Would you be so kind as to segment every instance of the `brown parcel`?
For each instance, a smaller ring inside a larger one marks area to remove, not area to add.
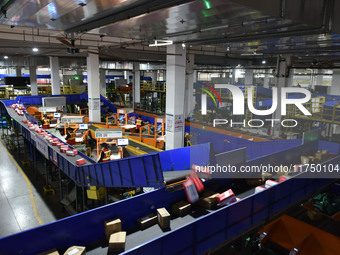
[[[327,155],[328,157],[329,153],[329,150],[321,150],[321,153]]]
[[[203,196],[203,197],[199,199],[199,205],[207,209],[211,209],[218,204],[217,203],[216,197],[220,194],[218,193],[214,193],[214,194],[207,196]]]
[[[105,232],[107,240],[109,239],[111,234],[118,232],[120,232],[122,230],[121,227],[121,221],[120,219],[116,219],[114,220],[106,221],[105,224]]]
[[[301,156],[301,163],[304,164],[309,164],[314,163],[315,159],[315,157],[309,156]]]
[[[60,255],[58,251],[56,249],[52,249],[38,254],[39,255]]]
[[[315,154],[315,158],[318,160],[322,160],[326,158],[326,155],[324,154],[321,153],[323,152],[316,152]]]
[[[142,230],[143,230],[156,224],[157,224],[157,216],[155,214],[151,213],[144,217],[138,219],[137,222],[138,227]]]
[[[158,224],[159,224],[162,229],[169,229],[170,227],[170,215],[168,211],[164,208],[159,208],[161,209],[157,209]]]
[[[183,217],[191,212],[191,204],[184,201],[180,201],[172,205],[172,212],[177,216]]]
[[[118,232],[111,235],[109,239],[109,251],[117,253],[120,253],[125,251],[126,236],[126,232]]]
[[[64,254],[65,255],[85,255],[86,253],[86,247],[78,246],[73,246],[69,248]]]

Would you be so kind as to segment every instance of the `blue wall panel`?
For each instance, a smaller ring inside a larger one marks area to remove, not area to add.
[[[202,165],[206,165],[209,163],[210,155],[210,146],[209,142],[204,144],[196,145],[172,150],[159,152],[159,156],[162,163],[162,167],[163,171],[180,170],[185,170],[190,169],[192,164]]]
[[[319,148],[317,149],[322,150],[326,149],[330,151],[330,153],[337,154],[337,155],[340,154],[340,144],[336,143],[329,142],[325,141],[321,141],[320,139],[319,144]]]

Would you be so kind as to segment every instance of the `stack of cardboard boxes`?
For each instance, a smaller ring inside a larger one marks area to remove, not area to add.
[[[106,237],[109,242],[109,252],[120,253],[124,251],[125,251],[126,236],[126,232],[122,232],[121,224],[121,220],[120,219],[116,219],[114,220],[106,221],[105,224],[105,231]]]
[[[314,156],[301,156],[301,163],[304,164],[312,164],[323,161],[324,160],[329,158],[329,150],[320,150],[314,154],[316,155]]]

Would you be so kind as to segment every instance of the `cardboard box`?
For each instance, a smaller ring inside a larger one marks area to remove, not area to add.
[[[315,154],[315,158],[318,160],[323,160],[328,158],[329,156],[328,150],[323,150],[325,151],[324,153],[321,151],[316,152]]]
[[[86,253],[86,247],[80,246],[73,246],[69,248],[64,254],[65,255],[85,255]]]
[[[278,182],[271,180],[267,180],[265,183],[265,188],[268,188],[277,184],[278,184]]]
[[[318,160],[322,160],[324,158],[324,154],[323,154],[320,152],[316,152],[315,154],[315,158]]]
[[[109,242],[109,251],[111,252],[120,253],[125,251],[126,236],[126,232],[118,232],[110,235]]]
[[[329,153],[329,150],[321,150],[321,153],[327,155],[328,157]]]
[[[162,229],[169,229],[170,227],[170,215],[168,211],[164,208],[159,208],[161,209],[157,209],[157,213],[158,223]]]
[[[138,227],[142,230],[143,230],[152,226],[156,224],[157,224],[158,220],[156,215],[152,213],[150,214],[149,214],[144,217],[138,219],[137,222]]]
[[[218,202],[217,201],[216,197],[221,194],[215,192],[209,191],[205,193],[204,193],[202,198],[199,199],[199,205],[207,209],[211,209],[216,206]]]
[[[107,240],[110,238],[111,234],[113,234],[121,231],[121,221],[120,219],[116,219],[114,220],[106,221],[105,224],[105,232]]]
[[[301,156],[301,163],[304,164],[310,164],[314,163],[315,159],[315,157],[309,156]]]
[[[172,213],[177,216],[182,217],[190,213],[191,211],[191,204],[188,203],[184,201],[180,201],[172,205]]]
[[[262,175],[262,180],[264,181],[273,177],[272,173],[263,172]]]
[[[38,254],[39,255],[60,255],[58,251],[56,249],[52,249]]]

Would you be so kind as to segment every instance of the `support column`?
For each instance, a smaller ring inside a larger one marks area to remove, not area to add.
[[[330,95],[340,95],[340,69],[333,69],[332,84],[330,88],[329,86],[328,93]]]
[[[317,75],[316,74],[315,85],[322,85],[323,81],[323,75],[322,74],[319,74]],[[318,70],[318,72],[319,73],[319,72],[322,73],[322,70]]]
[[[236,68],[232,70],[232,84],[236,84],[237,83],[236,72],[237,69]]]
[[[252,85],[253,83],[253,69],[246,69],[245,72],[245,85]]]
[[[287,87],[293,87],[294,83],[294,70],[295,72],[294,68],[291,68],[289,71],[289,77],[286,79],[288,79],[287,83]]]
[[[140,64],[139,62],[135,62],[133,72],[134,72],[133,77],[133,98],[134,104],[141,104],[140,103],[140,75],[141,77],[140,68]],[[134,106],[136,105],[132,105]]]
[[[290,74],[289,70],[288,70],[291,63],[291,59],[289,55],[285,55],[282,57],[278,56],[277,72],[278,78],[277,76],[277,81],[276,86],[278,90],[278,97],[280,100],[281,96],[281,88],[286,87],[288,86],[289,78],[289,74]],[[276,122],[276,124],[272,129],[272,135],[275,136],[280,136],[281,125]],[[276,110],[273,114],[273,119],[277,119],[281,120],[281,104],[279,103]]]
[[[187,60],[186,65],[186,75],[185,94],[185,118],[191,117],[194,107],[195,100],[193,96],[194,82],[194,69],[193,71],[194,63],[194,54],[188,54],[186,57]]]
[[[99,76],[100,80],[100,94],[107,96],[106,95],[106,70],[104,69],[100,69],[99,72],[100,78]]]
[[[270,81],[269,76],[270,74],[267,72],[265,74],[263,87],[265,88],[269,88],[269,79]]]
[[[129,74],[130,72],[127,70],[125,70],[124,73],[124,79],[126,79],[128,85],[130,83]]]
[[[51,78],[51,83],[52,95],[60,95],[60,83],[59,66],[59,61],[58,57],[52,57],[51,55],[50,60]]]
[[[31,91],[31,95],[38,95],[37,77],[36,70],[36,66],[31,66],[29,67],[30,81]]]
[[[158,77],[157,73],[158,74],[157,70],[152,70],[151,73],[152,73],[151,78],[152,78],[152,82],[155,83],[157,82],[157,75]]]
[[[22,67],[21,66],[17,66],[16,69],[16,75],[17,77],[21,77],[22,75]]]
[[[88,92],[89,114],[89,121],[99,122],[101,121],[100,102],[100,92],[99,71],[99,57],[97,54],[89,53],[87,57],[87,74]]]
[[[186,52],[181,45],[173,45],[167,46],[167,65],[166,82],[167,82],[166,97],[166,150],[174,149],[183,147],[184,143],[184,118],[185,84],[186,62]]]

